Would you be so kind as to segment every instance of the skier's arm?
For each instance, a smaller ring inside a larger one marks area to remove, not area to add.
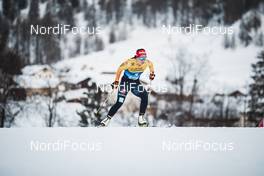
[[[115,82],[119,82],[120,76],[123,70],[127,69],[128,65],[128,61],[127,61],[123,63],[119,66],[119,67],[116,73]]]
[[[148,60],[148,64],[150,72],[150,74],[153,73],[154,75],[154,67],[152,62]]]
[[[154,67],[152,62],[150,61],[148,61],[148,65],[150,72],[149,78],[150,80],[154,80],[155,76],[154,71]]]

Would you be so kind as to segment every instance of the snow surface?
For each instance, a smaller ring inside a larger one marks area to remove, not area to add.
[[[64,92],[63,94],[66,99],[66,100],[77,99],[82,98],[86,98],[88,97],[84,94],[89,92],[88,91],[88,90],[84,88],[82,89],[72,90]]]
[[[29,176],[27,175],[50,176],[61,175],[66,176],[79,175],[77,176],[98,175],[117,176],[121,175],[132,176],[173,176],[177,175],[192,176],[263,176],[264,172],[263,168],[264,156],[263,152],[264,143],[262,139],[264,134],[263,129],[237,128],[99,128],[55,128],[51,129],[39,128],[30,129],[25,128],[21,129],[2,129],[0,132],[1,143],[0,148],[0,154],[4,162],[0,162],[0,175],[17,176]],[[196,141],[202,141],[209,144],[216,143],[224,145],[232,143],[233,150],[226,150],[216,151],[204,149],[194,151],[182,150],[164,150],[163,146],[163,142],[181,143],[192,143]],[[31,142],[50,143],[62,142],[68,141],[79,144],[83,142],[90,144],[91,148],[85,151],[79,150],[72,150],[68,147],[66,151],[49,150],[35,151],[31,151]],[[96,145],[100,147],[92,147]]]

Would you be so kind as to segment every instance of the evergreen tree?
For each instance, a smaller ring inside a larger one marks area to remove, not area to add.
[[[250,97],[249,106],[249,116],[251,120],[255,121],[257,120],[258,121],[259,119],[264,117],[264,49],[258,56],[258,61],[254,64],[252,65],[253,73],[253,77],[252,75],[253,82],[250,86],[250,90],[249,93]]]
[[[30,35],[29,38],[29,44],[30,44],[32,48],[34,48],[34,52],[33,50],[31,54],[30,53],[31,60],[34,60],[37,64],[42,63],[40,56],[39,40],[39,36],[35,35]],[[30,25],[36,25],[38,23],[39,19],[39,0],[31,0],[30,5],[28,16],[28,18]],[[29,32],[29,27],[28,30],[27,32]],[[30,49],[29,50],[30,52]]]
[[[264,40],[263,42],[264,39],[263,32],[259,32],[261,33],[257,34],[257,38],[256,43],[257,46],[263,46],[264,44]]]
[[[60,7],[58,13],[58,18],[61,20],[59,21],[66,23],[64,24],[72,25],[73,27],[74,23],[74,13],[72,5],[69,1],[64,1],[64,3],[60,4]]]
[[[85,19],[86,19],[88,23],[88,27],[95,27],[96,25],[96,20],[97,22],[96,18],[96,14],[95,16],[96,12],[96,9],[94,4],[90,4],[92,5],[89,5],[85,11]]]
[[[103,97],[104,99],[103,95],[105,95],[101,90],[101,89],[96,90],[96,85],[94,82],[90,82],[90,86],[88,83],[86,87],[88,92],[83,94],[87,95],[86,96],[86,97],[82,103],[80,103],[86,107],[86,109],[80,112],[77,111],[76,113],[80,116],[80,126],[83,127],[91,126],[95,126],[99,125],[104,116],[102,115],[106,113],[108,108],[110,108],[106,105],[102,106]]]
[[[27,7],[28,3],[28,1],[26,0],[20,0],[16,3],[18,3],[18,8],[21,9],[25,9]]]
[[[243,45],[248,46],[251,42],[252,41],[252,37],[249,35],[249,31],[247,30],[248,29],[244,27],[245,25],[244,21],[242,19],[240,26],[239,38],[240,40],[243,44]]]
[[[41,61],[44,63],[53,63],[60,60],[61,58],[61,50],[59,44],[60,37],[59,35],[47,34],[42,36],[41,37],[40,43],[41,57]],[[57,20],[51,13],[47,13],[41,21],[40,24],[46,27],[51,26],[57,26],[55,25],[59,23],[55,20]]]
[[[116,41],[115,31],[113,27],[110,32],[109,43],[115,43]]]
[[[3,52],[7,45],[9,32],[10,28],[9,30],[9,24],[7,20],[0,14],[0,27],[1,25],[0,32],[0,55]]]
[[[72,8],[73,7],[74,8],[78,8],[80,5],[80,1],[76,0],[70,0]]]
[[[19,50],[24,57],[25,59],[25,64],[30,64],[30,36],[31,38],[30,31],[30,24],[29,20],[23,20],[20,24],[20,25],[17,31],[18,31],[19,34],[16,35],[19,35],[20,41],[17,45],[20,45],[20,50]]]
[[[114,5],[115,17],[116,21],[118,24],[121,20],[124,14],[124,12],[126,0],[116,0],[112,3],[114,3],[113,7]]]
[[[30,4],[30,7],[28,17],[31,23],[34,23],[32,24],[36,23],[39,18],[39,0],[32,0]]]
[[[240,27],[239,37],[242,43],[246,46],[248,46],[252,41],[253,40],[251,32],[257,32],[261,25],[261,21],[259,13],[255,11],[253,11],[249,13],[242,18],[241,22],[239,27]]]
[[[16,13],[16,8],[14,0],[3,0],[2,3],[2,7],[4,16],[8,19],[12,21],[15,19]]]

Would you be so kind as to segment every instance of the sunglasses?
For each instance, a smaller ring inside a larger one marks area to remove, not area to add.
[[[142,61],[146,60],[146,56],[142,56],[138,57],[139,60]]]

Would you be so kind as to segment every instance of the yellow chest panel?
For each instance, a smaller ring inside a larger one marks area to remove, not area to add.
[[[130,72],[144,72],[144,71],[148,65],[148,64],[149,63],[145,62],[142,64],[135,60],[130,60],[128,64],[128,66],[127,70]]]

